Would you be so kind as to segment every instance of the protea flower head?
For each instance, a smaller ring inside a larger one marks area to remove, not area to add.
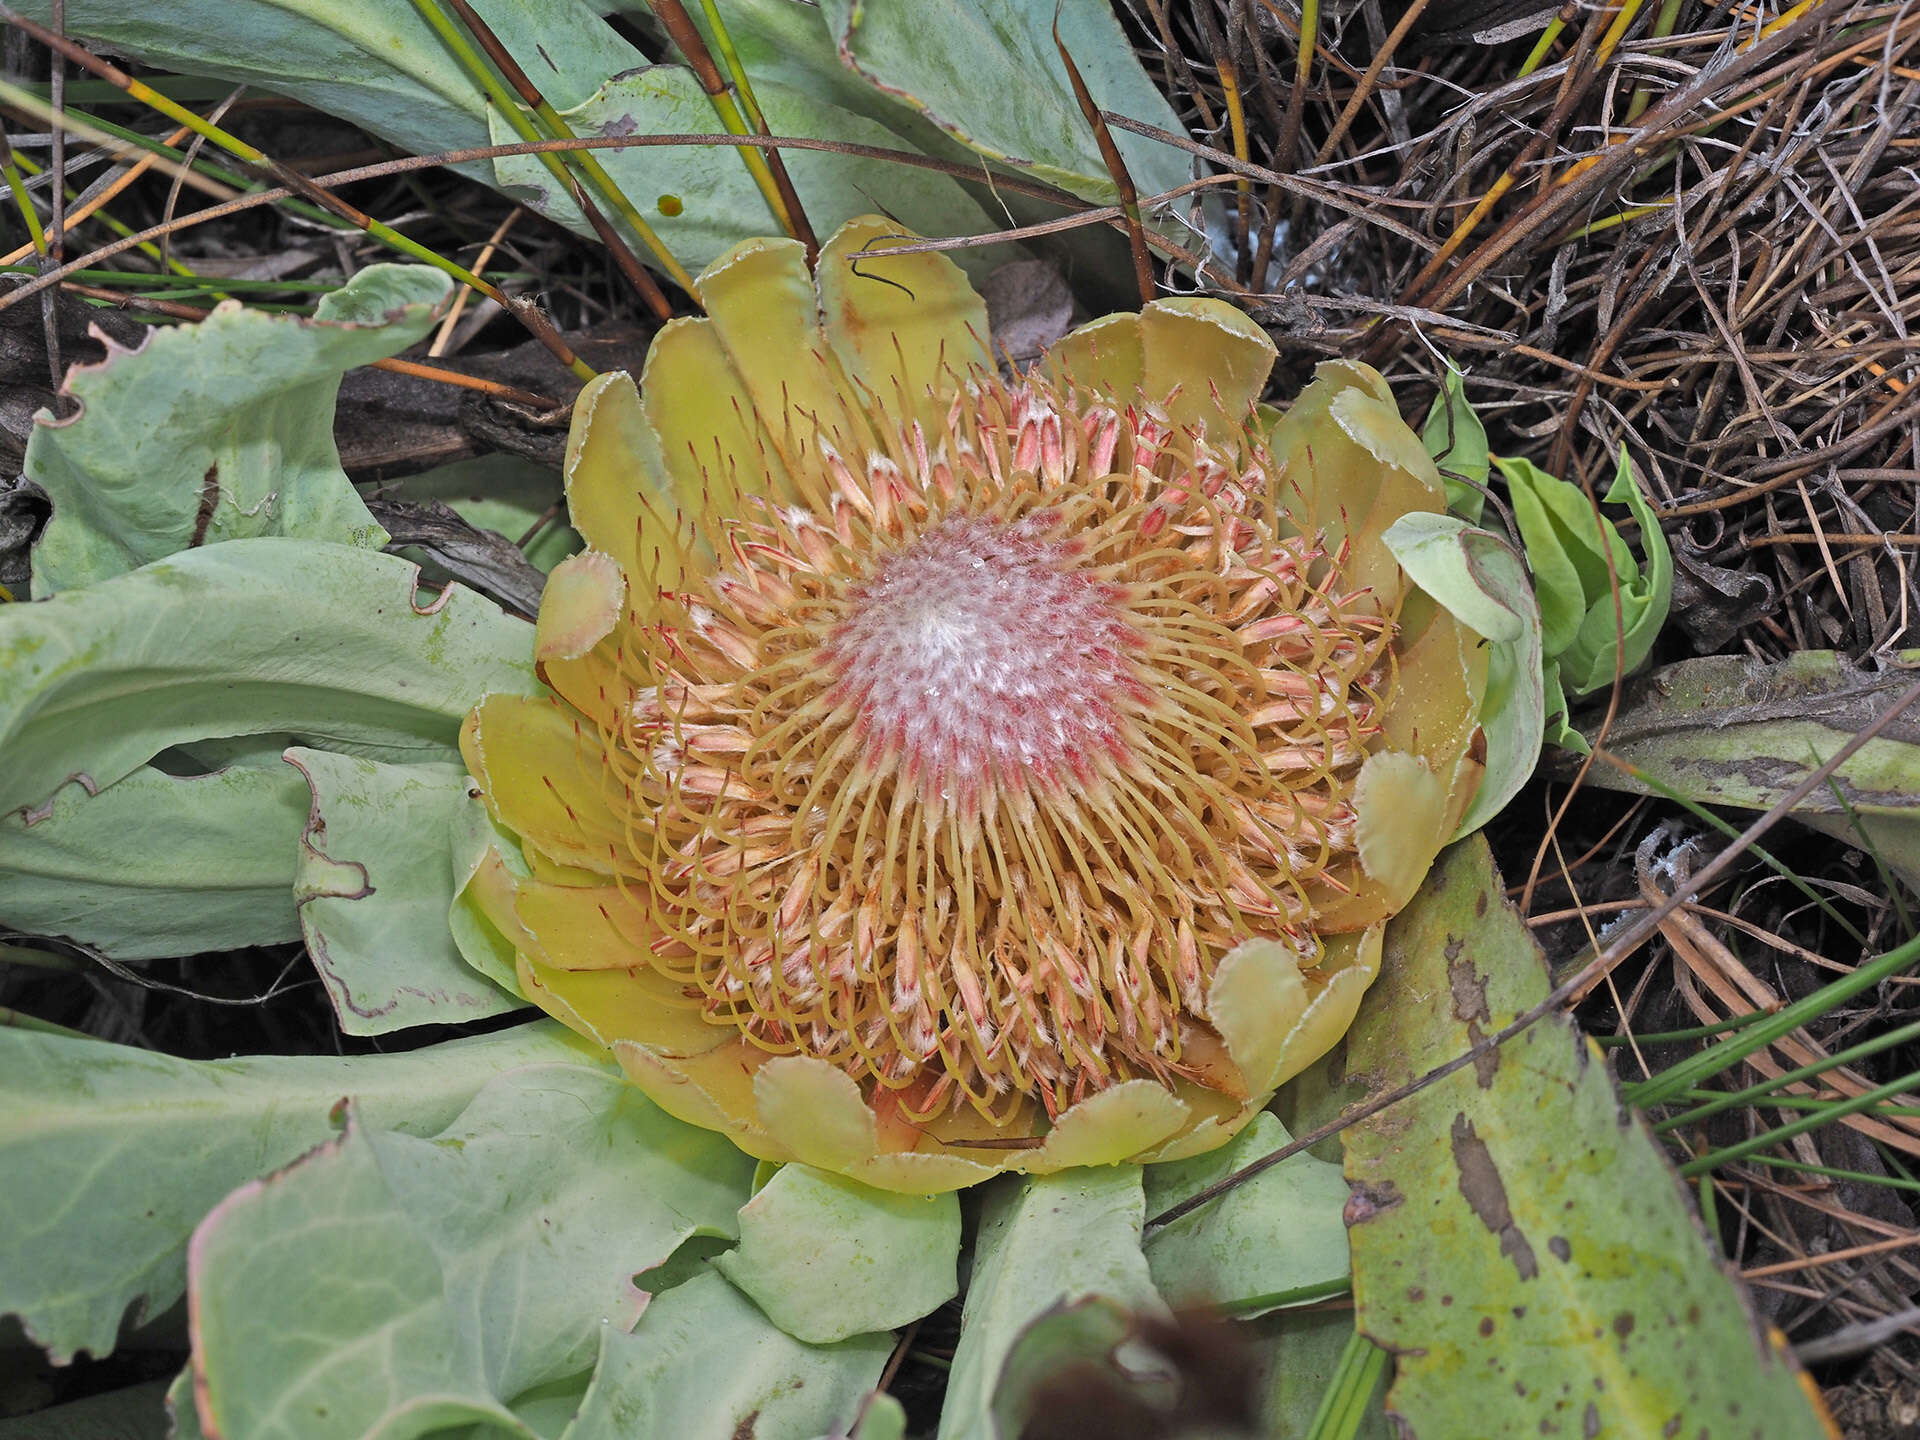
[[[1229,305],[1171,299],[1087,324],[1014,379],[995,370],[983,305],[944,256],[864,257],[900,231],[871,217],[841,229],[810,274],[800,245],[771,239],[738,246],[699,278],[708,317],[673,321],[654,339],[641,382],[603,375],[578,400],[565,472],[573,521],[591,547],[553,572],[535,635],[549,698],[489,697],[469,717],[463,750],[497,824],[519,840],[487,857],[474,892],[515,951],[524,994],[612,1052],[663,1108],[770,1160],[796,1159],[899,1191],[938,1192],[1006,1170],[1173,1158],[1219,1145],[1344,1031],[1377,967],[1382,923],[1410,898],[1479,783],[1474,738],[1486,664],[1479,638],[1408,583],[1380,536],[1403,513],[1444,508],[1439,476],[1373,370],[1330,363],[1278,423],[1255,404],[1275,354],[1267,336]]]

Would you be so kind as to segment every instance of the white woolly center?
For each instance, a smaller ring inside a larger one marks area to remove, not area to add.
[[[941,798],[974,810],[988,789],[1032,783],[1044,789],[1070,777],[1088,780],[1103,761],[1124,754],[1125,716],[1148,698],[1129,655],[1142,640],[1121,609],[1117,589],[1075,569],[1072,544],[1042,538],[1056,517],[1041,511],[1012,526],[970,515],[946,519],[882,561],[871,578],[848,589],[846,614],[829,635],[824,654],[837,679],[835,700],[853,708],[870,763],[891,764]]]

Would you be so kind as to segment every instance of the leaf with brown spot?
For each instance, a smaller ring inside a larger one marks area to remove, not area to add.
[[[1397,1204],[1351,1203],[1347,1212],[1359,1328],[1398,1357],[1388,1408],[1417,1436],[1653,1435],[1675,1433],[1756,1440],[1816,1440],[1827,1433],[1787,1355],[1768,1340],[1740,1288],[1722,1267],[1664,1156],[1571,1023],[1555,1016],[1509,1041],[1496,1068],[1457,1072],[1345,1133],[1346,1175],[1357,1197],[1395,1196]],[[1475,837],[1445,852],[1418,898],[1389,926],[1383,970],[1347,1039],[1346,1069],[1379,1089],[1397,1086],[1452,1058],[1547,995],[1548,980],[1538,951],[1502,893],[1485,844]]]
[[[1611,764],[1591,766],[1588,778],[1595,784],[1642,794],[1672,791],[1695,802],[1769,810],[1860,731],[1880,718],[1913,678],[1911,671],[1895,665],[1877,673],[1861,668],[1832,651],[1802,651],[1775,665],[1726,655],[1686,661],[1654,671],[1625,690],[1618,716],[1606,734],[1606,758],[1626,762],[1630,770]],[[1908,883],[1920,883],[1920,708],[1898,716],[1836,771],[1831,780],[1790,810],[1792,818],[1845,842],[1870,848]]]

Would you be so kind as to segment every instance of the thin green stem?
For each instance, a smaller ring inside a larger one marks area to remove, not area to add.
[[[1387,1353],[1356,1328],[1348,1339],[1307,1432],[1307,1440],[1351,1440],[1364,1423],[1368,1406],[1386,1363]]]
[[[1824,1015],[1853,996],[1871,988],[1920,960],[1920,938],[1915,938],[1857,967],[1854,971],[1749,1026],[1730,1039],[1679,1062],[1654,1077],[1623,1088],[1629,1102],[1644,1109],[1664,1104],[1805,1024]]]
[[[1777,1156],[1755,1155],[1748,1158],[1748,1163],[1786,1169],[1794,1172],[1912,1191],[1920,1191],[1920,1181],[1907,1177],[1888,1175],[1877,1175],[1866,1172],[1823,1166]]]
[[[1805,1117],[1688,1161],[1678,1167],[1678,1174],[1690,1178],[1701,1175],[1807,1132],[1821,1128],[1840,1119],[1872,1108],[1881,1101],[1903,1092],[1914,1084],[1914,1076],[1907,1076],[1835,1104],[1823,1113]]]
[[[1765,1018],[1770,1012],[1755,1011],[1708,1025],[1681,1030],[1643,1034],[1592,1037],[1595,1044],[1605,1048],[1638,1044],[1657,1044],[1702,1039],[1742,1028]]]
[[[36,254],[44,256],[49,253],[46,232],[31,198],[28,194],[17,157],[3,130],[0,130],[0,164]]]
[[[1663,1133],[1702,1121],[1728,1109],[1750,1104],[1771,1104],[1785,1102],[1789,1097],[1775,1097],[1772,1092],[1794,1084],[1814,1079],[1830,1070],[1871,1056],[1920,1036],[1920,1021],[1890,1031],[1811,1064],[1805,1065],[1737,1091],[1720,1093],[1710,1100],[1680,1114],[1666,1118],[1654,1126],[1656,1133]],[[1836,1102],[1815,1102],[1826,1109]]]

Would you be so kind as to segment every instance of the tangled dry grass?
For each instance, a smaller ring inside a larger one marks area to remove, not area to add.
[[[1906,668],[1915,644],[1920,522],[1920,190],[1920,8],[1898,4],[1602,3],[1560,9],[1547,44],[1538,5],[1287,7],[1276,0],[1127,0],[1141,50],[1219,165],[1247,177],[1213,250],[1300,368],[1329,353],[1369,358],[1409,392],[1431,394],[1443,353],[1460,363],[1496,448],[1603,489],[1623,441],[1646,476],[1677,564],[1674,620],[1659,658],[1727,652],[1764,660],[1834,648],[1874,669]],[[1898,1116],[1896,1135],[1834,1125],[1717,1172],[1701,1200],[1773,1317],[1820,1362],[1850,1434],[1907,1434],[1920,1422],[1912,1121]],[[1623,1077],[1652,1071],[1691,1048],[1633,1040],[1779,1006],[1910,932],[1903,894],[1870,863],[1781,827],[1766,842],[1829,907],[1823,911],[1757,865],[1730,888],[1687,907],[1581,1011],[1590,1030],[1617,1039]],[[1565,960],[1612,918],[1644,905],[1650,857],[1672,859],[1676,807],[1594,795],[1568,806],[1570,768],[1507,815],[1492,837],[1550,957]],[[1896,981],[1820,1018],[1769,1060],[1773,1074],[1912,1019],[1912,981]],[[1917,1052],[1908,1044],[1883,1052],[1819,1096],[1912,1073]],[[1723,1118],[1705,1145],[1756,1132],[1792,1115],[1755,1106]],[[1296,84],[1303,25],[1316,38],[1305,85]]]

